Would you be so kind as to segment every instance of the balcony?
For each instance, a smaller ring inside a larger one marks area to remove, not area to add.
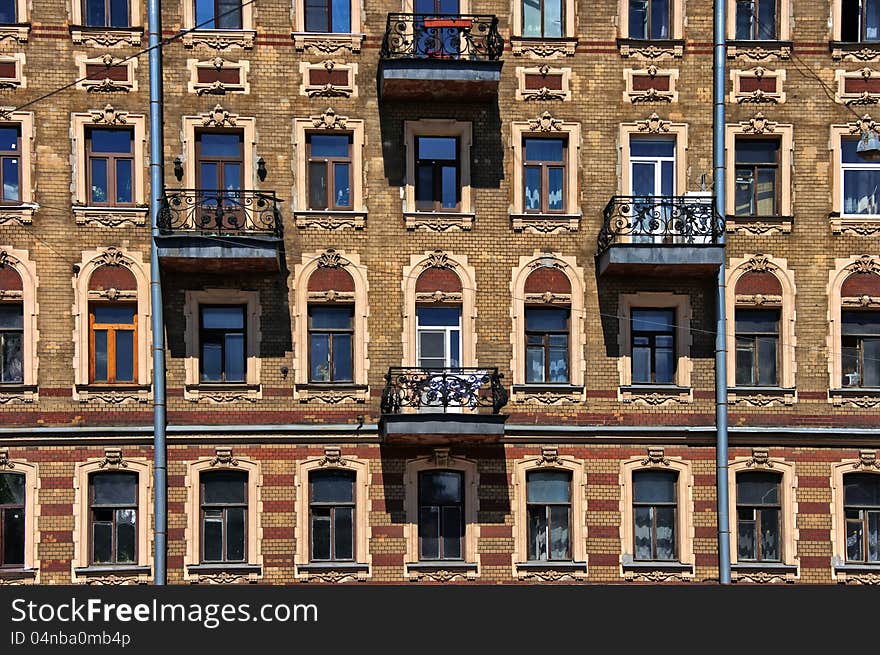
[[[382,394],[380,430],[387,441],[395,442],[440,444],[463,440],[470,442],[495,442],[503,436],[506,416],[499,413],[508,401],[508,392],[502,384],[502,377],[497,368],[393,368],[385,376],[386,384]]]
[[[378,75],[380,97],[384,99],[407,100],[485,100],[497,96],[502,64],[500,60],[505,43],[498,31],[498,18],[491,15],[437,15],[392,13],[388,15],[386,30],[381,49]]]
[[[163,265],[176,270],[214,272],[234,270],[240,272],[280,270],[280,247],[282,239],[282,218],[274,192],[249,190],[166,189],[158,219],[160,235],[156,238],[159,257]]]
[[[598,237],[597,266],[599,274],[696,275],[713,274],[723,262],[724,246],[721,240],[724,228],[723,220],[715,210],[713,199],[705,193],[686,196],[613,196],[605,208],[603,225]]]

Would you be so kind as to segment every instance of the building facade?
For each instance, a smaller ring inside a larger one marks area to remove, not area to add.
[[[870,0],[728,2],[727,217],[712,204],[712,6],[705,0],[375,2],[340,0],[163,3],[165,188],[149,189],[146,7],[133,0],[11,0],[0,4],[0,128],[3,193],[0,215],[0,584],[135,584],[153,581],[152,399],[149,197],[163,197],[158,239],[167,348],[168,428],[168,579],[170,583],[419,582],[705,582],[717,580],[713,390],[716,274],[726,264],[731,443],[729,493],[735,582],[876,584],[880,579],[880,208],[880,164],[857,153],[859,137],[880,129],[880,32]]]

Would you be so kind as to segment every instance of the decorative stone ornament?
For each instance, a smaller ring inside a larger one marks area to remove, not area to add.
[[[237,124],[236,117],[226,110],[218,103],[211,111],[201,116],[202,127],[235,127]]]
[[[311,119],[314,128],[329,130],[345,130],[348,117],[338,115],[330,106],[320,115],[312,116]]]
[[[670,130],[671,122],[661,119],[655,111],[648,118],[643,121],[639,121],[636,123],[638,132],[653,133],[668,133]]]
[[[8,448],[0,448],[0,469],[15,469],[15,464],[9,460],[9,452]]]
[[[92,121],[95,124],[110,125],[127,125],[128,112],[118,111],[109,103],[101,110],[95,110],[91,111]]]
[[[549,111],[544,111],[538,118],[528,120],[529,130],[536,132],[544,132],[557,131],[561,130],[563,120],[553,118]]]
[[[872,468],[880,470],[880,461],[877,460],[877,451],[868,449],[863,449],[859,451],[859,460],[853,464],[853,468],[871,469]]]
[[[746,463],[746,467],[752,467],[761,468],[759,467],[773,468],[774,464],[770,461],[768,448],[759,448],[757,447],[752,449],[752,456]]]
[[[665,456],[664,449],[655,447],[649,447],[647,457],[640,462],[644,466],[657,466],[661,465],[665,466],[669,466],[670,462]]]
[[[334,249],[327,249],[327,250],[319,256],[317,263],[318,268],[340,268],[346,266],[349,262],[343,258],[342,255]]]
[[[232,449],[227,447],[217,447],[215,450],[215,455],[210,464],[211,467],[219,465],[228,466],[238,466],[239,462],[232,454]]]
[[[348,463],[341,455],[341,449],[337,446],[327,446],[324,450],[324,457],[319,461],[319,465],[322,466],[336,467],[337,466],[342,467],[347,465]]]
[[[100,468],[127,468],[128,464],[124,461],[121,448],[106,448],[104,458],[100,464]]]
[[[767,119],[762,112],[757,112],[751,119],[740,123],[743,133],[759,135],[767,133],[774,133],[777,125],[778,124]]]

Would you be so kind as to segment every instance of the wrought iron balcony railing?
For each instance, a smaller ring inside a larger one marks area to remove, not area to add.
[[[603,225],[598,238],[598,253],[602,254],[614,243],[639,244],[706,245],[718,245],[724,229],[724,219],[716,213],[713,199],[700,196],[613,196],[605,208]]]
[[[381,401],[382,414],[399,414],[405,407],[423,411],[452,412],[490,408],[493,414],[498,414],[508,401],[508,392],[502,384],[502,377],[497,368],[401,368],[391,367],[385,377],[386,382]]]
[[[158,220],[158,228],[163,231],[189,231],[217,235],[266,235],[281,236],[282,219],[278,205],[279,201],[273,191],[238,190],[178,189],[166,189]]]
[[[505,42],[498,31],[498,18],[492,15],[420,14],[389,13],[387,19],[387,25],[380,54],[381,59],[434,59],[495,61],[500,60]]]

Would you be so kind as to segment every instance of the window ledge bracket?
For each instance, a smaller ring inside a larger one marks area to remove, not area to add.
[[[33,221],[33,216],[38,207],[35,203],[24,203],[19,205],[0,205],[0,226],[8,224],[31,225]]]
[[[637,385],[623,385],[619,387],[619,399],[625,403],[637,403],[649,405],[686,404],[693,402],[693,393],[691,388],[677,385],[655,385],[649,384]]]
[[[313,228],[332,230],[338,230],[348,228],[364,230],[368,212],[364,210],[296,210],[293,215],[295,226],[302,229]]]
[[[560,232],[578,232],[581,214],[553,213],[510,213],[512,230],[519,232],[528,232],[542,234],[548,234]]]
[[[345,402],[365,403],[369,398],[369,386],[361,384],[341,383],[337,384],[331,383],[307,383],[296,385],[294,397],[301,403],[318,402],[328,404],[337,404]]]
[[[148,584],[152,570],[149,565],[90,565],[83,567],[74,567],[74,576],[78,578],[85,578],[88,584],[103,584],[112,585],[133,583],[138,584]]]
[[[35,385],[13,384],[0,384],[0,404],[19,402],[29,404],[38,399],[38,387]]]
[[[332,33],[310,32],[296,32],[291,32],[295,50],[302,51],[308,49],[317,54],[332,54],[339,51],[348,50],[353,53],[360,52],[365,35],[361,33]]]
[[[148,403],[152,398],[151,385],[129,384],[110,385],[102,384],[77,384],[74,388],[73,398],[83,403],[96,402],[110,404],[120,404],[128,402]]]
[[[732,580],[736,582],[741,581],[757,583],[767,583],[776,582],[791,583],[797,581],[799,569],[797,565],[780,562],[735,562],[731,564]]]
[[[245,49],[253,48],[256,37],[256,30],[252,29],[197,29],[193,30],[183,30],[181,40],[185,47],[192,48],[198,45],[203,45],[211,49],[222,50],[229,48],[239,47]]]
[[[621,56],[625,58],[636,58],[650,60],[660,59],[665,57],[680,58],[684,55],[685,39],[643,39],[617,38],[617,46]]]
[[[534,58],[555,58],[559,55],[566,56],[574,56],[578,43],[577,37],[565,37],[557,38],[512,36],[509,41],[512,54],[516,56],[529,55]]]
[[[587,571],[587,562],[583,561],[527,561],[523,562],[517,562],[515,566],[517,577],[521,579],[531,579],[544,582],[577,580],[586,577]]]
[[[792,388],[774,387],[730,387],[728,390],[730,404],[736,404],[749,405],[761,407],[773,404],[780,404],[789,405],[794,404],[797,400],[797,394],[796,389]]]
[[[727,52],[728,59],[734,59],[738,57],[758,61],[774,57],[781,59],[789,59],[793,50],[793,42],[789,40],[785,41],[773,39],[766,40],[729,40],[727,43],[728,47]]]
[[[26,581],[30,581],[35,580],[38,570],[31,568],[0,568],[0,580],[9,581],[17,580]]]
[[[188,581],[192,583],[232,584],[245,582],[254,583],[262,576],[262,566],[258,564],[240,563],[217,563],[215,564],[193,564],[187,565],[186,570]]]
[[[431,231],[437,232],[460,231],[468,231],[472,229],[476,213],[470,212],[437,212],[415,211],[404,211],[405,226],[407,230],[415,230],[421,228]]]
[[[631,554],[623,554],[621,561],[621,568],[625,579],[635,581],[645,581],[660,582],[669,580],[686,581],[692,580],[694,575],[694,564],[684,562],[660,560],[650,561],[636,561]]]
[[[852,61],[865,62],[874,61],[880,58],[880,42],[875,41],[871,42],[857,42],[829,41],[829,49],[833,60],[838,60],[847,59]]]
[[[839,406],[846,406],[867,409],[872,409],[880,407],[880,388],[867,388],[844,388],[830,389],[828,393],[829,401],[832,405]]]
[[[747,216],[727,215],[725,219],[725,225],[727,233],[743,233],[755,235],[773,234],[778,233],[787,234],[792,231],[793,223],[793,216]]]
[[[143,27],[115,28],[95,27],[80,25],[71,25],[69,29],[72,42],[76,44],[84,44],[105,47],[113,47],[129,45],[140,45],[144,31]]]
[[[867,237],[880,235],[880,216],[876,215],[843,215],[838,212],[832,212],[829,217],[832,233],[836,235],[850,235]]]
[[[142,226],[146,224],[146,218],[149,211],[148,207],[137,206],[127,207],[114,207],[76,205],[72,208],[77,225],[94,225],[103,227]]]
[[[361,562],[310,562],[305,564],[297,564],[296,569],[296,577],[308,581],[332,582],[330,583],[358,581],[368,579],[370,572],[369,564]]]
[[[237,402],[244,402],[253,403],[262,398],[262,389],[260,384],[202,384],[187,384],[184,388],[184,399],[194,402],[230,403]]]
[[[477,578],[479,568],[477,562],[453,561],[441,561],[430,561],[410,562],[406,563],[406,574],[407,578],[414,581],[425,580],[431,580],[441,582],[447,582],[455,580],[471,580]]]
[[[583,385],[557,384],[545,384],[526,383],[512,385],[512,401],[516,403],[533,403],[549,405],[571,402],[583,402],[585,398],[584,393],[585,389]]]

